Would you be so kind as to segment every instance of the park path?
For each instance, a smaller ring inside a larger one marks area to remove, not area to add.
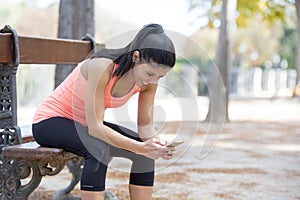
[[[279,100],[274,102],[268,101],[236,102],[232,109],[244,109],[245,115],[236,114],[233,121],[224,125],[221,132],[206,134],[210,124],[205,123],[187,122],[182,123],[174,122],[169,122],[165,124],[160,124],[164,131],[174,133],[180,127],[181,133],[179,137],[185,139],[186,143],[178,148],[178,156],[170,161],[159,160],[157,163],[156,182],[153,200],[175,200],[234,199],[240,200],[255,199],[294,200],[300,199],[300,116],[300,103],[296,100]],[[129,199],[127,187],[129,162],[123,159],[114,159],[110,165],[107,183],[107,188],[116,192],[119,198],[123,200]],[[71,177],[65,170],[58,176],[44,178],[37,191],[32,195],[31,199],[51,199],[54,190],[65,187]]]

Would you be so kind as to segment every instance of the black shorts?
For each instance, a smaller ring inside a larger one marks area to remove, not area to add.
[[[56,117],[47,119],[32,125],[32,129],[34,138],[41,146],[50,147],[61,148],[83,157],[85,162],[81,178],[81,190],[92,191],[105,191],[105,181],[108,163],[111,157],[122,157],[130,159],[132,163],[129,183],[134,185],[145,186],[153,186],[154,180],[154,175],[155,161],[142,155],[139,155],[129,151],[117,148],[106,143],[89,135],[88,128],[72,120],[61,117]],[[104,122],[104,124],[123,135],[135,140],[141,141],[136,132],[115,124]]]

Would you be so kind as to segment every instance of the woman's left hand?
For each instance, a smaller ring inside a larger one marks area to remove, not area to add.
[[[176,152],[176,147],[168,147],[166,151],[165,151],[163,156],[160,157],[165,160],[169,160],[173,158],[175,156]]]

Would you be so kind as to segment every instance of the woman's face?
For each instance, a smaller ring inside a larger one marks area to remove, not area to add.
[[[133,75],[135,83],[138,87],[140,87],[151,84],[156,84],[160,78],[164,77],[172,68],[168,66],[156,64],[156,63],[138,63],[134,66],[133,71]]]

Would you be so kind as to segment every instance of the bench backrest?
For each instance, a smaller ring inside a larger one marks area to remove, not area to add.
[[[16,75],[19,64],[76,64],[85,59],[94,48],[101,48],[105,45],[96,44],[91,36],[85,37],[84,40],[49,39],[43,38],[37,38],[18,36],[16,32],[9,26],[6,26],[0,30],[0,107],[0,154],[3,147],[21,143],[21,133],[17,123],[17,103],[16,80]]]

